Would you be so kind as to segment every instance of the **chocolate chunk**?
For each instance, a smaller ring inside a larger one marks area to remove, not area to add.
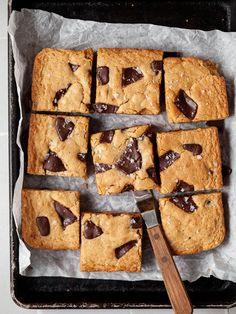
[[[87,158],[87,154],[85,153],[79,153],[78,152],[77,157],[80,161],[85,162]]]
[[[227,177],[232,173],[232,169],[226,165],[222,164],[222,174],[223,178]]]
[[[81,66],[79,65],[73,64],[69,62],[68,63],[72,71],[74,72]]]
[[[142,217],[140,216],[135,216],[131,218],[130,219],[130,225],[132,229],[137,229],[142,227]]]
[[[68,120],[61,117],[58,117],[56,120],[55,127],[59,137],[61,141],[65,141],[72,132],[75,126],[73,122]]]
[[[121,193],[129,191],[134,191],[134,186],[131,184],[127,184],[129,185],[125,185],[121,192]]]
[[[110,143],[112,142],[115,131],[114,130],[110,130],[108,131],[104,131],[101,135],[100,139],[100,143]]]
[[[136,138],[131,138],[128,144],[120,158],[115,164],[116,168],[125,173],[125,174],[129,174],[133,173],[138,170],[142,167],[142,158],[141,154],[138,149],[138,142]]]
[[[151,167],[146,170],[148,174],[149,177],[157,184],[158,184],[158,181],[155,168],[153,167]]]
[[[57,106],[58,105],[58,101],[61,100],[59,99],[65,95],[69,88],[69,87],[73,84],[69,83],[66,88],[62,89],[61,89],[58,91],[57,91],[55,96],[53,100],[53,106]]]
[[[158,60],[153,60],[155,61],[152,61],[150,65],[153,72],[157,75],[159,72],[160,71],[162,70],[162,63],[163,65],[162,61]]]
[[[77,219],[77,217],[73,214],[71,210],[60,203],[56,201],[54,201],[54,208],[58,214],[61,220],[63,227],[65,228],[69,225],[74,223]]]
[[[92,220],[86,220],[84,224],[84,230],[83,234],[86,239],[93,239],[97,237],[98,237],[103,234],[103,230],[98,226],[91,221]]]
[[[119,259],[124,255],[132,248],[137,244],[137,240],[132,240],[128,242],[115,249],[115,255],[117,259]]]
[[[194,156],[199,155],[202,153],[202,146],[199,144],[184,144],[182,145],[184,149],[189,151],[192,152],[192,153]]]
[[[53,172],[57,172],[66,171],[66,169],[63,163],[59,157],[58,157],[56,153],[50,150],[49,151],[48,153],[45,157],[45,159],[43,165],[43,169],[46,170]]]
[[[176,187],[172,192],[172,193],[183,192],[187,192],[194,191],[194,186],[189,184],[186,182],[182,180],[178,180],[177,185],[176,183]]]
[[[102,85],[106,85],[109,81],[109,68],[106,66],[102,66],[97,68],[97,77],[99,81],[101,84]]]
[[[45,236],[49,235],[50,231],[50,226],[48,218],[45,216],[38,216],[36,219],[36,223],[39,231],[41,235],[41,236]]]
[[[144,75],[143,74],[141,70],[137,67],[132,67],[128,68],[123,68],[122,71],[122,86],[126,87],[126,86],[135,82],[143,78]]]
[[[186,212],[191,213],[193,213],[196,209],[197,211],[198,206],[196,204],[193,200],[192,196],[185,196],[181,197],[176,197],[170,198],[170,201],[178,207]]]
[[[100,173],[105,172],[113,168],[112,167],[112,166],[107,164],[101,163],[96,163],[95,166],[95,173]]]
[[[178,94],[175,100],[175,104],[176,106],[188,119],[193,120],[197,112],[198,106],[198,104],[191,98],[186,94],[184,90],[180,89]]]
[[[162,171],[166,169],[172,165],[176,160],[180,158],[180,154],[171,150],[170,150],[166,152],[166,153],[159,157],[159,167],[160,171]]]
[[[91,112],[102,113],[116,113],[119,107],[117,106],[112,105],[103,103],[97,103],[92,105],[92,110],[90,110]]]

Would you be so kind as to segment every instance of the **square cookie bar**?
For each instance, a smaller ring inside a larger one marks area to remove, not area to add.
[[[72,50],[57,49],[45,48],[36,55],[34,63],[32,81],[32,109],[36,111],[70,112],[77,112],[88,113],[90,104],[91,84],[92,79],[91,75],[93,56],[93,50],[89,49],[80,51]]]
[[[72,191],[50,190],[45,190],[23,189],[22,194],[22,229],[21,227],[22,238],[30,247],[34,248],[59,250],[66,249],[73,249],[71,250],[79,249],[80,245],[80,211],[79,192]]]
[[[208,60],[206,61],[191,57],[185,57],[181,58],[168,58],[164,59],[165,84],[166,108],[169,123],[188,122],[193,122],[211,120],[219,120],[224,119],[229,116],[228,109],[228,105],[226,87],[225,81],[223,77],[219,75],[216,64]]]
[[[86,178],[87,174],[87,157],[88,135],[89,118],[74,116],[56,116],[40,114],[31,114],[30,122],[28,148],[28,165],[27,172],[31,174],[43,175],[76,176]]]
[[[92,108],[95,112],[104,113],[131,114],[160,114],[160,88],[162,76],[162,68],[163,52],[158,50],[138,49],[132,49],[108,48],[110,49],[100,48],[97,52],[97,78],[96,103]]]
[[[149,133],[150,127],[148,124],[143,126],[136,126],[129,128],[105,131],[91,135],[91,145],[96,178],[97,188],[99,194],[114,194],[132,190],[142,190],[155,188],[157,185],[157,180],[154,162],[153,148]]]
[[[167,198],[163,198],[159,200],[162,225],[167,239],[174,254],[193,254],[212,249],[218,246],[223,242],[225,235],[224,212],[221,193],[211,193],[209,194],[202,194],[191,196],[186,196]]]
[[[134,213],[130,214],[124,213],[120,214],[104,213],[85,213],[82,215],[81,230],[81,249],[80,270],[86,272],[97,271],[112,272],[117,271],[138,272],[141,270],[142,248],[142,219],[140,214]]]
[[[157,134],[157,144],[158,148],[159,164],[161,183],[161,193],[166,193],[185,192],[203,190],[218,189],[223,188],[221,166],[221,155],[218,135],[218,131],[216,127],[208,127],[189,130],[181,130],[161,133]]]

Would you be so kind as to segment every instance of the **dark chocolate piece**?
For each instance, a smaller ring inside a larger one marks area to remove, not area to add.
[[[164,154],[159,157],[159,167],[160,171],[162,171],[166,169],[172,165],[176,160],[180,158],[180,154],[171,150],[169,150]]]
[[[132,248],[137,244],[137,240],[132,240],[128,242],[115,249],[115,255],[117,259],[119,259],[124,255]]]
[[[83,234],[86,239],[93,239],[97,237],[98,237],[103,234],[103,232],[101,228],[95,224],[90,220],[86,220],[84,224],[84,230]]]
[[[75,125],[74,124],[72,121],[65,119],[61,117],[57,117],[56,120],[55,127],[59,137],[61,141],[65,141],[69,136],[72,132],[73,130]]]
[[[177,96],[176,95],[175,104],[176,106],[188,119],[193,120],[197,112],[198,106],[198,104],[191,98],[186,94],[184,90],[180,89]]]
[[[92,109],[91,112],[102,113],[116,113],[119,108],[118,106],[111,105],[109,104],[101,103],[97,103],[92,105]]]
[[[81,66],[79,65],[73,64],[69,62],[68,63],[72,71],[74,72]]]
[[[190,151],[194,156],[199,155],[202,153],[202,146],[199,144],[184,144],[182,145],[184,149]]]
[[[123,68],[122,71],[122,86],[125,87],[130,84],[134,83],[139,80],[143,78],[144,75],[143,74],[141,70],[137,67],[131,67],[129,68]]]
[[[194,191],[194,185],[191,185],[186,182],[182,180],[178,180],[178,181],[175,188],[172,192],[172,193],[183,192],[187,192]]]
[[[223,178],[227,177],[232,173],[232,169],[228,166],[224,164],[222,164],[222,174]]]
[[[138,149],[138,142],[136,138],[131,138],[128,144],[120,158],[115,164],[116,168],[125,173],[125,174],[129,174],[133,173],[138,170],[142,167],[142,158],[141,154]]]
[[[101,163],[96,163],[95,166],[95,173],[100,173],[105,172],[113,168],[112,167],[112,166],[107,164]]]
[[[151,167],[146,170],[148,174],[149,178],[151,178],[157,185],[158,183],[158,181],[156,173],[155,167]]]
[[[69,225],[74,223],[77,219],[77,217],[73,214],[71,210],[63,205],[57,201],[54,201],[54,208],[58,214],[61,220],[63,227],[65,228]]]
[[[43,169],[46,170],[53,172],[57,172],[66,171],[66,169],[63,163],[59,157],[58,157],[56,153],[50,150],[49,151],[45,157],[45,159],[43,165]]]
[[[130,219],[130,225],[132,229],[137,229],[142,227],[142,217],[140,216],[135,216],[131,218]]]
[[[69,83],[66,88],[62,89],[61,89],[58,91],[57,91],[55,96],[53,100],[53,106],[57,106],[58,105],[58,101],[61,100],[59,99],[65,95],[69,88],[69,87],[73,84]]]
[[[110,143],[112,142],[115,131],[116,130],[110,130],[108,131],[104,131],[101,135],[100,139],[100,143]]]
[[[155,60],[153,61],[152,61],[150,65],[153,72],[157,75],[159,72],[160,71],[162,70],[162,66],[163,62],[160,60]]]
[[[124,187],[121,192],[121,193],[129,191],[134,191],[134,186],[131,184],[129,184],[125,186]]]
[[[36,223],[39,231],[41,235],[42,236],[46,236],[50,234],[50,226],[48,218],[45,216],[38,216],[36,219]]]
[[[180,197],[176,197],[170,198],[170,201],[178,207],[188,213],[193,213],[196,209],[197,211],[198,206],[197,205],[193,200],[192,196],[182,196]]]
[[[97,77],[99,81],[101,84],[102,85],[106,85],[109,81],[109,68],[106,66],[101,66],[97,68]]]
[[[87,158],[87,153],[79,153],[78,152],[77,157],[80,161],[85,162]]]

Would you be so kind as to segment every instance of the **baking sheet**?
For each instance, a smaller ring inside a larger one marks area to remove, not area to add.
[[[236,126],[234,116],[235,99],[234,88],[236,81],[236,58],[235,54],[236,42],[236,34],[217,31],[206,32],[193,30],[188,30],[143,24],[113,24],[88,21],[65,19],[58,15],[38,10],[24,10],[20,12],[13,12],[10,18],[9,31],[12,40],[15,63],[15,75],[21,112],[21,118],[18,131],[17,144],[21,148],[20,135],[24,130],[27,120],[30,94],[32,64],[35,54],[45,47],[52,47],[74,49],[94,48],[103,47],[140,47],[160,49],[167,51],[176,51],[186,55],[191,55],[211,59],[220,64],[220,69],[226,78],[231,111],[231,117],[226,120],[224,131],[221,135],[223,161],[227,164],[231,163],[233,170],[228,186],[224,188],[227,234],[224,244],[212,251],[196,255],[181,257],[175,257],[182,278],[193,281],[200,277],[213,275],[221,279],[236,281],[236,228],[234,228],[236,221],[235,181],[236,143]],[[144,239],[144,244],[142,272],[137,274],[121,273],[79,273],[79,251],[53,251],[28,249],[20,240],[19,255],[19,265],[20,273],[29,276],[64,276],[68,277],[130,280],[161,279],[148,239]],[[78,189],[82,192],[81,205],[82,209],[88,209],[99,210],[136,210],[131,193],[125,193],[119,196],[107,197],[96,196],[96,191],[93,174],[91,172],[87,185],[88,189],[84,189],[86,184],[77,179],[68,178],[25,176],[24,185],[29,187],[62,188],[69,185],[70,189]],[[157,126],[158,130],[166,130],[173,129],[167,123],[164,112],[160,115],[154,117],[107,115],[93,115],[92,130],[95,131],[124,126],[130,126],[135,124],[150,123]],[[21,162],[20,174],[16,184],[14,196],[13,211],[17,226],[20,232],[20,192],[22,187],[24,174],[24,155],[21,149],[20,156]],[[204,123],[183,125],[185,128],[196,127]],[[176,124],[175,128],[184,127]]]

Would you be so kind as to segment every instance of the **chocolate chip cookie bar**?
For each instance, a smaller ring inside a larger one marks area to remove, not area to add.
[[[74,116],[58,116],[39,114],[31,114],[30,122],[28,148],[28,165],[27,172],[31,174],[44,175],[75,176],[80,177],[85,179],[87,175],[87,157],[88,135],[89,118]]]
[[[211,120],[221,120],[229,116],[228,109],[228,105],[226,87],[224,77],[220,76],[217,70],[217,65],[207,59],[207,61],[191,57],[185,57],[181,58],[168,58],[164,59],[165,86],[166,102],[166,109],[169,123],[189,122],[193,122]]]
[[[202,190],[218,189],[223,188],[221,168],[221,156],[218,135],[218,131],[216,127],[208,127],[189,130],[182,130],[159,133],[157,135],[157,143],[159,160],[159,164],[161,183],[161,193],[165,193],[186,192]]]
[[[129,214],[125,213],[120,214],[104,213],[85,213],[82,215],[81,230],[81,247],[80,270],[86,272],[97,271],[112,272],[116,271],[139,272],[141,269],[142,243],[142,219],[140,215],[136,213]]]
[[[138,49],[129,49],[109,48],[111,49],[100,48],[97,52],[97,78],[96,103],[93,107],[92,110],[96,112],[103,113],[132,114],[160,114],[160,87],[162,75],[162,68],[163,52],[158,50]]]
[[[221,193],[211,193],[209,194],[202,194],[191,196],[181,196],[169,198],[163,198],[159,200],[162,225],[167,239],[174,254],[193,254],[212,249],[218,246],[223,242],[225,235],[224,212]]]
[[[26,244],[33,248],[48,249],[58,250],[67,249],[73,249],[71,250],[79,249],[80,245],[80,213],[79,192],[71,191],[49,190],[45,190],[23,189],[22,194],[22,225],[21,229],[22,237]]]
[[[36,111],[70,112],[77,112],[88,113],[90,104],[91,84],[92,79],[91,74],[93,55],[93,50],[89,49],[80,51],[72,50],[57,49],[45,48],[38,53],[35,58],[33,70],[32,85],[32,109]]]
[[[105,131],[91,135],[91,142],[93,161],[95,168],[96,181],[99,194],[114,194],[132,190],[140,190],[151,189],[157,187],[157,178],[154,163],[153,149],[149,125],[145,125],[141,126],[136,126],[129,128]]]

